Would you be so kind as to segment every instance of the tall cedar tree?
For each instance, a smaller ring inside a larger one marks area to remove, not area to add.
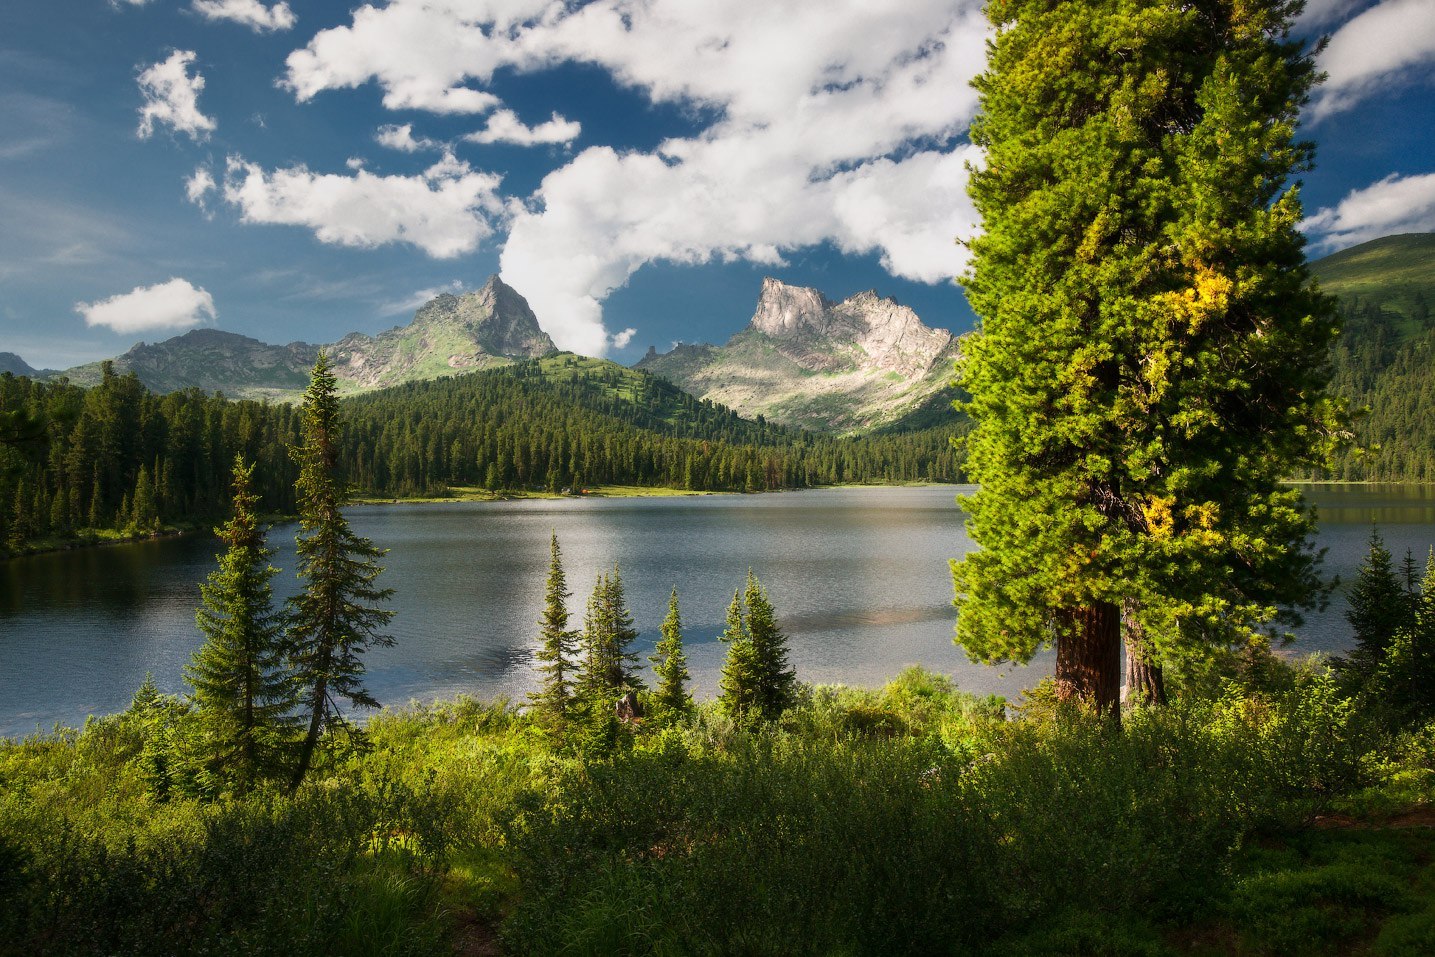
[[[1303,259],[1299,194],[1286,177],[1308,166],[1313,148],[1293,139],[1298,112],[1316,78],[1311,58],[1287,33],[1295,5],[1274,0],[1245,3],[1128,0],[1054,4],[1040,0],[991,0],[986,13],[996,28],[970,138],[986,152],[984,166],[971,174],[969,191],[984,224],[963,283],[982,322],[957,370],[976,426],[967,444],[969,478],[981,488],[964,502],[979,550],[953,565],[960,643],[976,659],[1027,661],[1045,642],[1056,642],[1058,692],[1113,712],[1118,703],[1123,607],[1158,661],[1211,644],[1238,643],[1266,627],[1295,622],[1320,596],[1313,512],[1281,478],[1322,465],[1342,438],[1340,404],[1326,397],[1327,353],[1336,328],[1331,303],[1311,286]]]
[[[627,608],[619,569],[615,566],[612,574],[599,576],[588,602],[582,636],[583,647],[581,667],[576,680],[576,695],[592,713],[599,714],[610,711],[616,700],[629,691],[641,690],[644,684],[638,676],[637,655],[630,650],[632,643],[639,636],[633,619]]]
[[[256,515],[258,497],[253,490],[254,466],[236,455],[233,468],[233,515],[227,523],[214,531],[228,549],[217,557],[218,566],[201,586],[202,604],[196,614],[197,625],[206,639],[185,671],[204,733],[211,771],[244,793],[262,779],[275,777],[288,764],[292,711],[296,702],[293,685],[285,665],[283,615],[273,607],[271,580],[279,571],[268,563],[273,555]]]
[[[310,766],[322,732],[343,720],[337,705],[341,697],[358,706],[377,707],[378,703],[363,687],[363,654],[371,645],[392,646],[393,640],[377,631],[393,617],[393,612],[374,607],[393,593],[374,584],[382,569],[377,560],[385,553],[365,538],[354,534],[342,512],[348,494],[337,473],[340,426],[336,384],[326,353],[320,353],[303,400],[300,445],[291,451],[300,469],[296,485],[300,529],[297,539],[298,574],[305,586],[289,603],[291,660],[308,724],[291,785],[297,789]]]
[[[550,566],[545,591],[545,606],[540,622],[540,648],[536,655],[541,682],[539,690],[529,695],[536,710],[553,721],[561,723],[568,718],[572,702],[574,661],[577,651],[577,633],[568,629],[569,617],[566,601],[572,595],[567,589],[558,539],[553,531],[550,542]]]
[[[655,654],[649,658],[657,683],[654,696],[654,702],[659,713],[668,716],[681,715],[691,710],[692,699],[684,684],[691,678],[683,648],[681,616],[677,591],[675,587],[670,596],[668,612],[660,627],[660,639],[655,648]]]
[[[773,609],[759,581],[750,569],[744,590],[735,593],[727,615],[726,629],[719,639],[730,644],[720,679],[719,701],[726,712],[742,720],[775,720],[795,702],[796,674],[788,665],[786,638],[777,626]]]
[[[1362,688],[1371,679],[1398,632],[1412,623],[1418,604],[1410,579],[1413,556],[1407,556],[1403,573],[1397,573],[1392,557],[1378,531],[1372,531],[1368,555],[1361,565],[1348,597],[1349,603],[1346,618],[1352,628],[1355,646],[1348,659],[1337,661],[1346,683],[1353,691]]]

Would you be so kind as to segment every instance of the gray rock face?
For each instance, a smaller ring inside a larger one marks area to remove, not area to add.
[[[951,333],[925,326],[911,309],[868,290],[836,304],[814,289],[792,286],[767,277],[749,325],[723,346],[681,345],[665,355],[651,351],[637,366],[664,376],[694,395],[726,404],[747,416],[762,414],[773,421],[834,433],[860,432],[883,425],[912,410],[947,386],[958,347]]]

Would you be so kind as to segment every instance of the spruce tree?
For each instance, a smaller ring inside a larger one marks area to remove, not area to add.
[[[286,764],[291,712],[295,703],[294,688],[284,665],[283,616],[272,605],[271,579],[279,571],[268,563],[275,552],[268,548],[256,515],[258,499],[252,488],[254,466],[245,464],[242,456],[236,456],[233,468],[233,515],[216,533],[227,548],[201,588],[202,604],[195,619],[205,638],[185,672],[201,724],[211,771],[233,782],[242,793]]]
[[[1369,680],[1399,631],[1411,623],[1418,603],[1410,581],[1413,559],[1407,556],[1406,567],[1397,574],[1392,557],[1378,531],[1372,530],[1368,554],[1362,563],[1348,597],[1349,607],[1345,615],[1353,631],[1354,647],[1348,659],[1335,661],[1351,690],[1359,689]]]
[[[568,628],[569,616],[566,601],[572,595],[567,589],[556,530],[550,539],[550,565],[545,591],[545,606],[540,622],[540,648],[536,655],[541,682],[539,690],[529,695],[535,709],[552,721],[561,722],[567,719],[572,705],[574,658],[577,652],[577,634]]]
[[[1296,619],[1320,594],[1313,512],[1283,478],[1320,467],[1343,436],[1340,407],[1326,396],[1327,355],[1335,327],[1332,304],[1311,286],[1304,263],[1300,197],[1287,176],[1308,166],[1312,148],[1294,140],[1295,122],[1316,77],[1312,58],[1287,32],[1297,6],[1277,0],[1227,4],[1129,0],[1068,4],[1013,0],[986,8],[995,31],[970,139],[986,153],[968,188],[983,223],[963,284],[982,325],[966,344],[957,373],[974,423],[965,469],[979,490],[965,499],[970,535],[981,547],[954,564],[958,642],[979,661],[1027,660],[1046,643],[1055,643],[1058,692],[1114,712],[1119,696],[1122,608],[1129,610],[1153,662],[1239,642]]]
[[[296,539],[299,578],[305,583],[301,592],[289,601],[289,652],[307,725],[291,785],[296,789],[309,769],[322,733],[344,720],[338,709],[340,698],[357,706],[378,707],[378,702],[365,690],[363,655],[371,645],[392,646],[393,639],[379,632],[394,613],[375,606],[391,596],[392,590],[376,586],[383,551],[353,532],[342,511],[348,495],[338,473],[340,423],[336,383],[326,354],[321,351],[302,402],[300,444],[291,451],[300,471],[296,485],[300,529]]]
[[[786,639],[777,625],[772,607],[758,579],[750,569],[744,590],[735,593],[728,611],[726,629],[719,639],[730,644],[720,680],[720,704],[730,714],[744,720],[775,720],[794,703],[796,691],[796,674],[788,665]]]
[[[1408,617],[1372,664],[1370,677],[1365,686],[1364,710],[1384,717],[1392,730],[1408,730],[1428,724],[1435,716],[1435,549],[1431,550],[1418,594],[1413,599]]]
[[[692,705],[692,699],[684,684],[691,678],[683,648],[682,629],[677,588],[671,592],[668,612],[660,627],[660,639],[656,646],[654,655],[649,657],[657,683],[654,695],[654,703],[659,713],[670,717],[690,712]]]
[[[588,602],[582,636],[583,659],[576,682],[578,696],[591,713],[600,717],[626,692],[642,690],[643,684],[638,675],[637,655],[631,651],[631,644],[639,635],[626,605],[623,587],[619,571],[616,565],[612,574],[599,576]]]

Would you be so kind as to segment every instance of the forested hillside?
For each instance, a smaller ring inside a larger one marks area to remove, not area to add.
[[[1414,234],[1382,238],[1338,253],[1312,264],[1324,290],[1339,297],[1343,331],[1332,351],[1333,392],[1349,399],[1356,418],[1357,447],[1344,453],[1329,477],[1345,480],[1435,481],[1435,342],[1435,325],[1431,321],[1431,303],[1435,301],[1435,234]]]
[[[401,386],[346,401],[343,472],[360,493],[388,497],[448,495],[454,487],[553,492],[606,483],[721,491],[749,491],[854,482],[957,481],[961,472],[946,428],[882,437],[838,439],[743,419],[722,406],[693,398],[663,380],[601,360],[559,355],[486,372]],[[257,463],[256,484],[265,511],[291,514],[295,471],[287,451],[297,438],[297,416],[292,406],[226,399],[194,389],[156,396],[133,377],[108,371],[93,389],[0,375],[0,410],[13,410],[44,423],[43,438],[0,446],[0,543],[11,552],[87,538],[146,533],[171,525],[210,524],[224,513],[230,468],[236,452]]]

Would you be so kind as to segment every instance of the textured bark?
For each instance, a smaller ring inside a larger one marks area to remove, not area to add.
[[[1125,637],[1126,661],[1125,698],[1129,705],[1138,701],[1165,707],[1167,701],[1162,668],[1156,662],[1143,630],[1130,605],[1123,605],[1122,622]]]
[[[1099,602],[1086,607],[1072,610],[1063,615],[1062,630],[1057,642],[1056,683],[1061,700],[1075,699],[1094,707],[1098,713],[1111,715],[1119,719],[1121,676],[1121,617],[1118,607],[1113,603]]]

